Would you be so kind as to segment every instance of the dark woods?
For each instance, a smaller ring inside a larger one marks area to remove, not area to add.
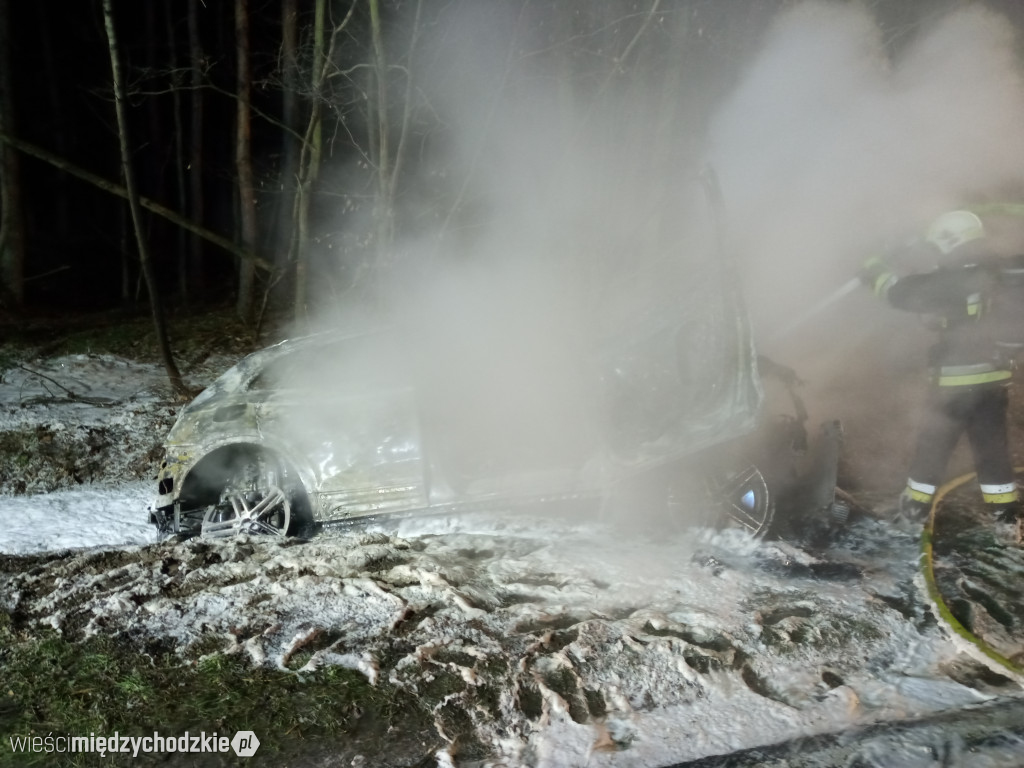
[[[559,143],[578,140],[572,120],[608,121],[600,102],[627,88],[644,88],[650,114],[634,116],[635,125],[659,123],[662,133],[706,110],[710,74],[727,70],[777,1],[729,18],[712,2],[471,2],[467,0],[274,0],[111,2],[115,48],[110,58],[102,4],[1,1],[0,130],[3,136],[2,305],[9,313],[37,308],[87,310],[149,304],[140,244],[153,266],[153,286],[169,307],[184,308],[233,301],[240,316],[254,322],[268,304],[301,315],[318,304],[364,300],[381,278],[430,255],[401,255],[410,240],[426,240],[431,251],[447,252],[462,231],[487,224],[494,158],[510,113],[536,102],[558,113],[536,153],[557,157]],[[125,122],[118,125],[111,61],[120,62]],[[601,127],[599,142],[619,142],[636,126]],[[140,215],[134,223],[127,179],[134,177]],[[126,168],[119,149],[123,140],[128,151]]]
[[[325,306],[381,301],[382,286],[413,281],[443,258],[471,258],[478,232],[510,217],[515,205],[559,184],[570,153],[585,144],[592,188],[611,188],[699,154],[703,123],[738,75],[764,27],[787,0],[729,3],[712,0],[507,0],[490,4],[469,0],[169,0],[22,3],[0,0],[0,206],[0,308],[8,314],[153,305],[153,294],[175,312],[231,302],[244,322],[257,323],[268,307],[302,318]],[[875,2],[892,26],[894,40],[936,3]],[[120,64],[121,81],[115,90],[114,65]],[[104,26],[105,7],[115,34]]]

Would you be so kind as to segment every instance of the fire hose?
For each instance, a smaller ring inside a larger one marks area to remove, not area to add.
[[[775,333],[776,338],[783,338],[800,326],[861,286],[860,278],[854,277],[827,296],[814,304]]]
[[[939,488],[935,494],[928,518],[921,535],[921,572],[926,585],[927,592],[939,615],[953,631],[957,635],[971,644],[987,658],[1012,673],[1019,681],[1024,675],[1024,668],[1004,656],[982,639],[973,634],[955,617],[943,599],[934,575],[934,565],[933,546],[935,514],[938,506],[946,495],[975,478],[975,473],[969,473],[954,479]],[[1016,467],[1015,472],[1024,472],[1024,467]]]

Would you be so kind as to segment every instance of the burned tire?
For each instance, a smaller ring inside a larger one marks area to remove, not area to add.
[[[268,452],[247,446],[233,446],[213,453],[190,473],[181,503],[180,530],[168,532],[183,538],[198,535],[217,537],[244,533],[261,535],[311,537],[315,531],[309,500],[297,475],[287,464]]]
[[[714,473],[707,479],[707,488],[716,516],[717,523],[723,526],[741,529],[756,537],[762,537],[769,532],[774,521],[775,500],[765,476],[757,466],[750,464],[736,471]]]

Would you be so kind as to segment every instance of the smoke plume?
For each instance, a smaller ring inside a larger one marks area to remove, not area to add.
[[[806,2],[779,16],[740,84],[715,117],[711,133],[711,152],[721,175],[761,337],[770,340],[773,329],[853,276],[864,259],[877,254],[888,242],[921,232],[930,218],[948,209],[1009,196],[1021,190],[1024,172],[1024,95],[1012,26],[1002,16],[978,6],[953,11],[925,25],[898,51],[888,49],[877,21],[860,5]]]

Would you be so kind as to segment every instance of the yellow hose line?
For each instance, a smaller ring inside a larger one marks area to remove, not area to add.
[[[1017,675],[1024,675],[1024,668],[1006,658],[980,638],[969,631],[955,618],[942,598],[934,576],[933,545],[934,517],[938,505],[947,494],[975,478],[976,473],[969,473],[950,481],[939,488],[935,495],[928,519],[921,536],[921,565],[928,592],[942,619],[960,636],[975,646],[988,657]],[[1024,469],[1019,467],[1014,470],[1021,473]]]

